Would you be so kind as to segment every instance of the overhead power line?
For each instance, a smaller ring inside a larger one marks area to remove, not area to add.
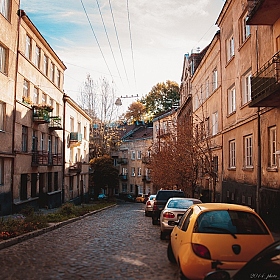
[[[132,59],[133,67],[134,77],[135,87],[137,90],[136,83],[136,79],[135,68],[134,59],[133,46],[132,42],[131,27],[130,20],[129,9],[128,0],[127,1],[127,7],[128,23],[129,27],[130,43],[131,47]]]
[[[122,62],[124,69],[126,77],[129,87],[130,87],[129,82],[129,81],[126,68],[125,65],[122,52],[120,43],[118,34],[116,26],[114,17],[113,13],[112,4],[111,6],[111,1],[109,0],[110,9],[111,13],[114,26],[116,36],[117,40],[120,53],[122,61]]]
[[[108,34],[105,24],[102,14],[98,0],[96,0],[97,5],[99,10],[100,15],[103,25],[104,29],[108,42],[115,64],[116,67],[121,81],[124,87],[123,81],[121,77],[121,75],[118,67],[117,64],[113,50],[111,44]]]
[[[83,0],[80,0],[86,16],[90,26],[93,34],[96,40],[98,46],[103,58],[109,72],[112,79],[113,81],[113,76],[111,72],[107,62],[105,58],[104,54],[102,50],[96,35],[95,33],[92,25],[87,12],[85,7],[83,3]]]

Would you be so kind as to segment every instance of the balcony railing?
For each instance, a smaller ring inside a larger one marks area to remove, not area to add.
[[[61,117],[55,116],[51,117],[50,116],[49,129],[58,130],[62,130],[63,128],[62,129]]]
[[[69,172],[72,173],[80,173],[82,170],[82,162],[76,162],[76,163],[70,166],[69,168]]]
[[[128,175],[126,174],[120,174],[119,176],[120,180],[125,181],[128,179]]]
[[[118,158],[117,161],[118,164],[125,165],[128,163],[128,159],[126,158]]]
[[[248,0],[248,17],[247,24],[250,25],[272,25],[279,19],[280,9],[280,1],[278,0]]]
[[[45,123],[49,123],[50,121],[50,117],[51,107],[42,105],[43,106],[38,105],[34,105],[33,108],[33,121],[38,123],[40,124]]]
[[[32,153],[32,161],[31,165],[34,166],[61,166],[62,164],[62,155],[60,154],[55,154],[45,151],[35,151],[33,152]]]
[[[252,76],[251,81],[251,101],[249,105],[251,107],[276,107],[280,106],[280,52],[278,52],[258,71]]]
[[[69,142],[70,140],[70,145],[73,146],[79,146],[81,144],[82,140],[82,134],[77,132],[71,132],[70,135]]]

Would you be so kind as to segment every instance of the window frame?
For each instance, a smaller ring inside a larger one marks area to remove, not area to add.
[[[32,45],[31,40],[32,40],[30,36],[27,34],[26,33],[25,44],[25,53],[26,59],[27,57],[30,61],[31,57],[31,43]]]
[[[236,143],[235,138],[234,140],[230,140],[229,143],[229,168],[236,168]]]
[[[2,5],[0,7],[0,14],[1,14],[8,20],[10,20],[11,4],[10,0],[2,0]]]
[[[247,168],[253,168],[253,136],[251,133],[250,135],[244,136],[244,167]]]
[[[235,113],[236,111],[236,89],[234,85],[232,86],[228,89],[228,113],[229,115]]]
[[[214,68],[212,72],[212,92],[214,92],[218,87],[218,72],[217,68]]]
[[[217,111],[213,113],[212,114],[212,134],[213,136],[217,134],[218,132],[218,113]]]
[[[0,131],[5,131],[6,117],[6,103],[1,101],[0,102]]]
[[[229,61],[234,57],[235,53],[234,46],[235,48],[234,38],[233,33],[227,40],[227,61]]]
[[[40,63],[41,53],[41,49],[37,44],[35,47],[34,65],[39,69],[40,69]]]
[[[8,53],[8,49],[2,45],[0,43],[0,72],[6,75],[7,75],[7,69]]]
[[[252,75],[251,70],[250,68],[249,70],[245,72],[242,76],[242,105],[244,105],[250,102],[252,97],[251,94],[251,79]]]
[[[134,177],[136,176],[135,169],[135,167],[131,167],[131,176]]]
[[[277,139],[276,126],[275,126],[268,128],[268,156],[269,154],[268,161],[268,166],[271,168],[276,168],[277,166],[277,156],[276,152],[277,148]]]

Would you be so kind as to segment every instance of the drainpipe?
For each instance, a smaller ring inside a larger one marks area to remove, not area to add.
[[[257,177],[256,196],[256,211],[259,215],[260,213],[260,199],[261,179],[261,134],[260,115],[260,107],[258,107],[257,112],[257,146],[258,144],[257,152]],[[258,39],[258,27],[256,27],[256,44],[257,72],[259,69],[259,58]]]
[[[16,101],[17,89],[17,85],[18,77],[17,79],[18,68],[19,48],[20,27],[20,25],[22,16],[25,16],[25,12],[20,9],[17,12],[18,17],[17,32],[16,52],[16,57],[15,76],[14,96],[13,115],[13,122],[12,141],[12,153],[13,155],[11,169],[11,211],[13,214],[13,208],[14,194],[13,196],[14,190],[14,186],[15,166],[15,140],[16,120]],[[19,8],[20,8],[20,0],[19,2]]]
[[[63,128],[62,132],[63,131],[62,152],[62,203],[64,203],[65,199],[65,149],[66,151],[65,144],[65,126],[66,120],[65,122],[66,108],[66,95],[64,92],[63,97]]]

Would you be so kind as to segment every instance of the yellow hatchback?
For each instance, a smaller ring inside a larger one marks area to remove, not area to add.
[[[263,221],[255,211],[249,207],[234,204],[218,203],[205,203],[191,206],[172,230],[167,250],[167,254],[169,261],[176,263],[177,262],[179,266],[181,274],[181,279],[204,279],[206,274],[217,269],[230,270],[234,271],[239,269],[243,266],[255,255],[274,241],[273,236]]]

